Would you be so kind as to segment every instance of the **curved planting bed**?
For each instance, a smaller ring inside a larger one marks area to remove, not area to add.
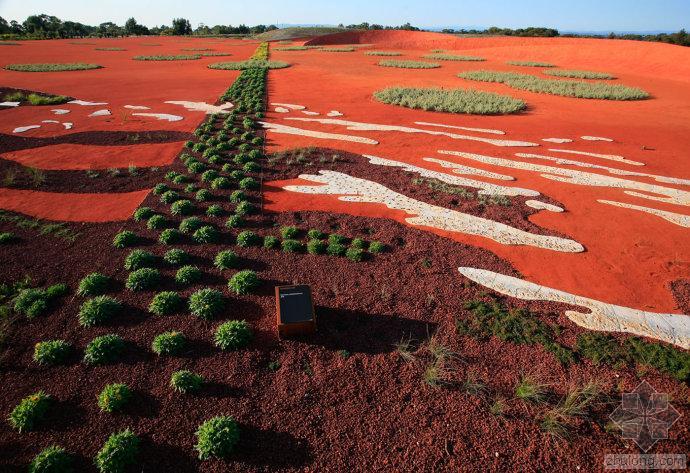
[[[545,62],[525,61],[508,61],[506,64],[510,65],[528,67],[546,67],[550,68],[553,67],[557,67],[553,64]]]
[[[392,87],[374,93],[374,98],[381,102],[410,108],[454,113],[477,114],[506,114],[520,112],[526,108],[526,102],[515,98],[492,93],[471,90],[459,89],[446,90],[440,89],[410,88]]]
[[[200,59],[202,55],[196,54],[192,55],[169,55],[135,56],[131,59],[142,61],[164,61],[187,60],[193,60]]]
[[[230,70],[244,70],[254,68],[281,69],[289,67],[291,65],[285,62],[279,61],[253,60],[246,60],[248,61],[213,63],[207,66],[211,69]]]
[[[442,67],[438,63],[417,61],[390,60],[383,60],[378,63],[379,66],[390,67],[402,68],[415,69],[430,69]]]
[[[96,64],[80,63],[33,63],[31,64],[9,64],[5,66],[5,69],[14,71],[27,72],[53,72],[70,71],[85,70],[98,69],[104,67]]]
[[[572,78],[585,79],[612,80],[617,78],[615,76],[607,73],[595,72],[591,71],[573,70],[565,70],[558,69],[554,70],[546,71],[543,73],[551,76]]]
[[[441,60],[446,61],[474,61],[476,62],[481,61],[485,61],[486,59],[481,57],[473,56],[456,55],[439,53],[434,53],[422,56],[427,59]]]

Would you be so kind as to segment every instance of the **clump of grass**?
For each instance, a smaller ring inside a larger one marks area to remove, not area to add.
[[[365,55],[374,56],[401,56],[402,54],[401,52],[393,51],[368,51],[364,53]]]
[[[122,408],[132,399],[132,393],[130,388],[126,384],[120,383],[107,384],[97,397],[97,403],[101,411],[111,413],[122,410]]]
[[[429,59],[447,61],[470,61],[477,62],[487,60],[484,58],[475,56],[457,55],[441,53],[434,53],[422,56],[426,59]]]
[[[186,265],[179,268],[175,276],[175,280],[178,284],[183,285],[189,285],[193,284],[197,282],[201,279],[202,274],[201,270],[197,267],[192,265]]]
[[[610,74],[606,73],[590,71],[577,70],[573,70],[553,69],[555,70],[543,71],[544,74],[552,76],[582,79],[612,80],[617,78]]]
[[[34,361],[42,365],[56,365],[64,363],[72,350],[72,345],[64,340],[48,340],[36,343],[33,356]]]
[[[111,363],[117,360],[123,352],[125,346],[125,342],[119,335],[113,334],[107,334],[93,339],[87,346],[85,350],[84,361],[88,364],[99,365]]]
[[[113,246],[117,248],[123,248],[133,246],[139,242],[139,238],[134,232],[125,230],[127,231],[122,231],[115,235],[113,242]]]
[[[306,46],[288,46],[286,47],[281,47],[273,49],[276,51],[303,51],[312,49]]]
[[[532,92],[578,98],[614,100],[640,100],[649,98],[649,93],[639,88],[628,87],[620,84],[607,84],[599,82],[591,82],[545,79],[533,75],[507,72],[478,70],[459,73],[458,77],[469,80],[485,82],[494,82],[503,83],[513,88]]]
[[[190,258],[188,253],[180,249],[176,248],[169,250],[164,254],[163,259],[168,264],[177,266],[186,263]]]
[[[507,408],[506,400],[500,397],[495,399],[489,407],[489,412],[496,417],[503,416]]]
[[[120,432],[112,434],[107,440],[104,445],[95,457],[95,463],[100,473],[123,473],[128,466],[136,463],[136,458],[139,452],[140,440],[131,430],[127,429]]]
[[[377,241],[371,241],[369,245],[369,252],[373,254],[378,254],[384,252],[387,248],[385,244],[381,242]]]
[[[233,320],[221,324],[216,330],[214,337],[215,346],[223,350],[237,350],[245,347],[251,342],[253,335],[250,325],[245,320]]]
[[[225,307],[225,300],[222,293],[219,291],[207,288],[194,292],[189,298],[189,309],[192,314],[204,320],[209,320],[219,315]]]
[[[366,254],[364,250],[359,248],[348,248],[345,254],[346,258],[354,262],[361,262],[365,260]]]
[[[32,93],[25,98],[30,104],[39,106],[42,105],[53,105],[62,104],[67,102],[71,99],[65,96],[59,95],[53,96],[47,95],[43,95]]]
[[[461,384],[461,389],[469,395],[473,396],[484,397],[487,392],[487,386],[475,373],[469,372],[464,379]]]
[[[281,242],[281,247],[284,253],[299,253],[303,251],[304,245],[299,240],[293,239],[286,239]]]
[[[169,245],[177,243],[181,241],[184,235],[178,230],[169,228],[162,231],[159,236],[159,242],[166,245]]]
[[[189,215],[195,211],[195,207],[193,203],[187,199],[182,199],[176,201],[171,204],[170,211],[172,215]]]
[[[52,400],[50,396],[43,391],[39,391],[21,400],[19,404],[13,409],[9,416],[9,421],[10,425],[21,433],[32,430],[43,420],[50,406]]]
[[[173,373],[172,375],[170,384],[173,389],[184,394],[198,392],[203,384],[203,377],[188,370],[181,370]]]
[[[402,337],[401,340],[394,345],[396,349],[398,356],[406,362],[410,363],[416,360],[414,353],[415,350],[412,338],[410,336],[406,337]]]
[[[138,222],[139,221],[147,220],[150,218],[155,214],[153,210],[149,207],[141,207],[136,209],[133,215],[133,219]]]
[[[217,254],[214,260],[214,266],[221,270],[225,270],[238,267],[239,262],[239,258],[236,253],[230,250],[223,250]]]
[[[200,228],[193,233],[192,238],[196,243],[203,244],[214,243],[218,241],[220,234],[218,230],[212,226],[206,225]]]
[[[9,64],[5,66],[5,69],[14,71],[27,72],[51,72],[72,71],[98,69],[103,67],[99,65],[84,63],[35,63],[31,64]]]
[[[584,385],[571,387],[566,394],[557,405],[546,412],[541,423],[541,428],[546,432],[559,439],[566,439],[570,437],[570,428],[569,424],[572,418],[585,416],[588,410],[600,395],[601,391],[599,385],[594,382],[589,382]]]
[[[181,332],[170,331],[172,332],[165,332],[160,334],[155,337],[152,343],[152,351],[160,356],[172,356],[179,355],[185,347],[187,342],[186,338]]]
[[[222,458],[227,458],[233,451],[240,437],[240,432],[238,424],[232,417],[226,416],[218,416],[208,420],[201,424],[196,432],[197,442],[194,448],[198,451],[200,460],[205,460],[213,457]]]
[[[508,61],[507,64],[510,65],[528,67],[544,67],[548,68],[557,67],[553,64],[545,62],[527,61]]]
[[[72,458],[65,449],[56,445],[53,445],[46,448],[36,455],[30,464],[28,469],[29,473],[71,473],[74,471],[72,466],[73,462]]]
[[[147,251],[139,249],[136,249],[131,251],[125,259],[124,264],[124,268],[127,270],[132,271],[144,268],[148,268],[156,264],[157,259],[155,255]]]
[[[260,245],[262,241],[260,237],[251,231],[244,231],[239,233],[237,237],[237,245],[241,247],[247,247],[256,246]]]
[[[327,248],[327,244],[321,240],[315,239],[311,239],[307,244],[307,252],[311,254],[317,255],[324,254]]]
[[[253,68],[272,69],[280,69],[290,67],[289,63],[281,61],[253,60],[245,60],[247,61],[214,63],[207,66],[211,69],[230,70],[244,70]]]
[[[55,299],[64,295],[67,291],[66,285],[58,284],[49,287],[45,289],[39,288],[28,288],[21,290],[15,298],[14,309],[17,312],[24,315],[29,319],[42,315],[49,311]]]
[[[327,254],[331,256],[344,256],[346,253],[348,249],[345,245],[338,243],[329,243],[326,249]]]
[[[102,324],[110,320],[122,310],[122,304],[116,299],[108,296],[102,295],[88,300],[83,303],[80,309],[78,317],[79,323],[84,327],[90,327]]]
[[[520,112],[526,108],[526,103],[522,100],[493,93],[462,89],[414,88],[393,87],[374,92],[374,98],[383,103],[403,106],[409,108],[454,113],[477,114],[507,114]]]
[[[383,60],[378,63],[379,66],[388,67],[402,68],[415,69],[430,69],[442,67],[439,63],[429,62],[416,61],[402,60]]]
[[[276,248],[280,245],[280,241],[277,237],[268,235],[264,238],[263,243],[263,247],[267,249],[272,249]]]
[[[228,287],[237,294],[248,294],[255,290],[261,283],[261,280],[255,272],[250,270],[243,270],[233,275],[228,283]]]
[[[142,61],[165,61],[188,60],[196,60],[201,58],[201,55],[197,54],[193,54],[191,55],[139,55],[132,58],[133,60]]]
[[[125,284],[126,288],[132,291],[140,291],[152,289],[160,282],[161,276],[160,272],[158,270],[151,268],[141,268],[130,273]]]
[[[182,299],[178,293],[173,291],[164,291],[155,295],[148,307],[149,312],[160,316],[173,314],[181,308],[182,304]]]
[[[535,403],[542,403],[546,398],[548,384],[540,383],[533,375],[527,374],[522,374],[518,383],[515,388],[515,395],[518,399]]]

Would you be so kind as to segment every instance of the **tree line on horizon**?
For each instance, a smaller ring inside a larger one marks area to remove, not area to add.
[[[124,25],[120,26],[113,22],[106,22],[93,26],[71,21],[64,21],[55,16],[42,14],[28,16],[26,20],[20,23],[16,20],[8,21],[0,16],[0,39],[57,39],[81,37],[116,37],[136,35],[197,35],[201,36],[258,34],[279,29],[274,25],[265,25],[261,24],[250,27],[243,24],[237,26],[227,25],[216,25],[211,27],[201,23],[194,29],[188,19],[174,18],[170,26],[164,25],[149,28],[140,24],[132,17],[127,20]],[[647,35],[635,34],[618,34],[612,33],[606,35],[562,34],[556,29],[543,27],[532,27],[513,29],[493,26],[484,30],[474,29],[442,29],[442,33],[461,35],[492,35],[526,37],[579,37],[621,39],[660,42],[690,47],[690,35],[683,29],[675,33],[664,33]],[[398,26],[388,26],[363,22],[359,24],[337,25],[341,28],[353,30],[392,30],[425,31],[408,23]]]

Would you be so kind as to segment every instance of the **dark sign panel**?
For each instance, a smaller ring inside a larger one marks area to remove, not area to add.
[[[300,334],[313,333],[315,329],[315,317],[310,287],[306,285],[293,285],[291,286],[278,286],[275,288],[277,312],[278,331],[281,336],[296,335]]]

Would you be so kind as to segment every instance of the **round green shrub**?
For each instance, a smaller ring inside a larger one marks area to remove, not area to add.
[[[163,356],[172,356],[179,355],[186,346],[186,338],[181,332],[170,331],[172,332],[165,332],[160,334],[155,337],[152,343],[152,351],[158,355]]]
[[[359,248],[350,248],[346,250],[346,257],[350,260],[355,262],[359,262],[363,261],[365,257],[365,251]]]
[[[135,233],[131,231],[122,231],[115,235],[113,242],[113,246],[117,248],[123,248],[133,246],[138,243],[139,239]]]
[[[181,370],[173,373],[172,375],[170,384],[173,389],[184,394],[198,392],[203,384],[203,377],[188,370]]]
[[[189,260],[189,254],[184,251],[180,249],[175,248],[169,250],[165,253],[163,258],[165,262],[171,265],[179,265],[183,264]]]
[[[378,241],[372,241],[369,245],[369,252],[373,254],[377,254],[382,252],[386,250],[386,245]]]
[[[158,270],[150,268],[141,268],[130,273],[125,284],[126,288],[133,291],[140,291],[154,288],[160,281],[161,275]]]
[[[214,263],[217,269],[224,270],[238,267],[239,262],[239,258],[233,251],[227,250],[223,250],[218,253],[215,258]]]
[[[131,430],[128,429],[111,435],[97,454],[95,459],[95,463],[100,473],[123,473],[128,466],[136,463],[136,458],[139,452],[140,440]]]
[[[218,171],[214,170],[208,170],[201,174],[201,180],[204,182],[211,182],[219,176],[219,175]]]
[[[198,186],[196,184],[192,183],[185,185],[185,192],[189,193],[193,193],[197,191],[198,190]]]
[[[122,410],[122,408],[132,399],[132,393],[130,389],[127,385],[120,383],[107,384],[97,397],[97,403],[101,411],[111,413]]]
[[[168,185],[164,183],[160,183],[153,187],[153,194],[156,195],[161,195],[170,190]]]
[[[111,283],[111,278],[100,273],[94,272],[84,277],[79,284],[77,293],[81,296],[92,296],[101,295],[107,292]]]
[[[106,322],[116,315],[121,311],[122,307],[121,303],[116,299],[105,295],[101,295],[85,301],[81,306],[78,317],[80,324],[84,327],[89,327],[102,324]]]
[[[190,173],[193,173],[198,174],[203,172],[208,168],[204,164],[198,161],[194,161],[187,164],[187,168]]]
[[[178,200],[172,203],[170,209],[171,214],[176,215],[189,215],[193,213],[195,209],[194,204],[190,200],[186,199],[181,199],[183,200]]]
[[[206,215],[210,217],[217,217],[222,216],[224,212],[223,208],[219,205],[217,204],[213,204],[208,207],[206,211]]]
[[[65,449],[56,445],[53,445],[46,448],[36,455],[29,466],[29,473],[73,473],[74,470],[72,466],[73,460],[71,456],[67,453]]]
[[[201,189],[196,193],[195,198],[197,201],[202,202],[207,201],[213,198],[213,194],[207,189]]]
[[[342,245],[346,244],[347,240],[347,238],[338,234],[333,234],[329,235],[328,240],[329,244],[338,244]]]
[[[66,295],[68,292],[68,286],[62,283],[61,283],[50,286],[45,289],[45,295],[48,299],[52,299]]]
[[[283,252],[288,253],[299,253],[303,251],[303,244],[299,240],[291,239],[286,239],[282,241],[281,245]]]
[[[35,344],[33,360],[42,365],[55,365],[64,363],[68,357],[72,349],[72,345],[64,340],[47,340]]]
[[[189,309],[192,314],[202,319],[209,320],[219,315],[224,310],[225,302],[222,292],[208,288],[207,288],[196,291],[189,298]]]
[[[154,215],[154,210],[148,207],[140,207],[135,211],[133,215],[133,219],[138,222],[139,221],[146,220],[150,218],[150,217]]]
[[[161,195],[160,200],[162,203],[167,204],[171,204],[178,200],[182,198],[179,194],[179,193],[173,190],[168,190]]]
[[[172,179],[172,182],[176,184],[182,184],[187,182],[188,180],[187,176],[180,174],[179,174]]]
[[[100,365],[114,362],[118,359],[124,350],[125,344],[124,340],[118,335],[114,334],[108,334],[94,338],[85,349],[84,361],[88,364]]]
[[[230,175],[233,179],[240,180],[245,177],[245,173],[243,171],[237,170],[235,170],[231,172]],[[240,191],[235,191],[238,192],[242,192]],[[242,199],[245,200],[247,199]]]
[[[197,243],[202,244],[214,243],[218,241],[220,234],[213,226],[208,225],[202,227],[195,231],[192,236],[193,240]]]
[[[178,311],[182,305],[182,299],[178,293],[173,291],[164,291],[155,295],[148,307],[149,312],[159,315],[169,315]]]
[[[201,279],[202,273],[198,267],[190,265],[185,265],[178,269],[175,277],[175,281],[179,284],[184,285],[191,285],[197,282]]]
[[[1,232],[0,235],[0,244],[5,244],[12,243],[16,238],[14,234],[10,232]]]
[[[240,189],[247,190],[251,190],[258,189],[259,185],[259,183],[254,179],[250,177],[247,177],[240,180],[239,185]]]
[[[299,231],[300,230],[296,227],[292,226],[284,226],[280,228],[280,233],[283,239],[293,239],[298,235]]]
[[[170,228],[162,231],[159,236],[159,242],[168,245],[177,243],[182,240],[182,233],[175,229],[170,229]]]
[[[360,238],[354,238],[351,242],[351,247],[353,248],[362,249],[366,249],[366,241]]]
[[[336,243],[330,243],[327,247],[326,251],[328,255],[335,256],[344,256],[347,251],[347,247],[344,245]]]
[[[181,174],[175,171],[170,171],[165,174],[165,179],[173,181],[172,180]]]
[[[227,189],[231,187],[231,183],[229,179],[225,177],[218,177],[211,182],[211,188],[214,189]]]
[[[307,244],[307,249],[308,253],[316,255],[325,254],[327,246],[326,243],[320,240],[312,239]]]
[[[23,289],[16,298],[14,307],[15,311],[22,313],[28,318],[31,319],[44,313],[49,309],[49,302],[45,290],[36,288]]]
[[[228,283],[228,287],[236,293],[239,294],[247,294],[251,292],[261,284],[261,280],[255,272],[250,270],[243,270],[233,275]]]
[[[237,350],[246,347],[251,341],[253,337],[251,328],[247,322],[243,320],[233,320],[221,324],[217,329],[214,337],[215,345],[222,350]]]
[[[317,229],[310,229],[307,233],[308,237],[311,239],[320,240],[326,237],[325,233]]]
[[[229,197],[230,202],[235,203],[239,203],[247,200],[247,196],[244,192],[240,190],[236,190],[231,193]]]
[[[139,249],[136,249],[131,251],[125,259],[124,266],[125,269],[131,271],[140,269],[150,267],[155,265],[157,261],[157,257],[151,253],[147,251]]]
[[[43,391],[39,391],[21,400],[19,404],[12,410],[8,419],[11,426],[19,431],[20,433],[32,430],[43,420],[49,408],[52,401],[51,397]]]
[[[237,245],[241,247],[246,247],[257,246],[261,244],[261,238],[252,231],[244,231],[239,233],[237,237]]]
[[[166,218],[162,215],[153,215],[148,219],[147,224],[147,228],[151,230],[161,230],[166,227],[168,223]]]
[[[227,220],[225,225],[229,228],[237,228],[241,227],[244,223],[244,220],[241,216],[237,215],[231,215]]]
[[[246,162],[243,167],[243,171],[250,173],[255,173],[260,171],[261,169],[260,165],[254,162]]]
[[[266,236],[264,239],[263,243],[263,247],[268,249],[272,249],[276,248],[280,245],[280,241],[277,237],[273,236]]]
[[[213,457],[222,458],[227,458],[233,451],[239,439],[240,434],[238,424],[232,417],[226,416],[219,416],[208,420],[201,424],[196,432],[197,440],[196,449],[199,453],[199,460],[205,460]]]
[[[184,233],[188,234],[192,233],[203,226],[205,222],[198,217],[189,217],[182,220],[179,226],[179,230]]]

